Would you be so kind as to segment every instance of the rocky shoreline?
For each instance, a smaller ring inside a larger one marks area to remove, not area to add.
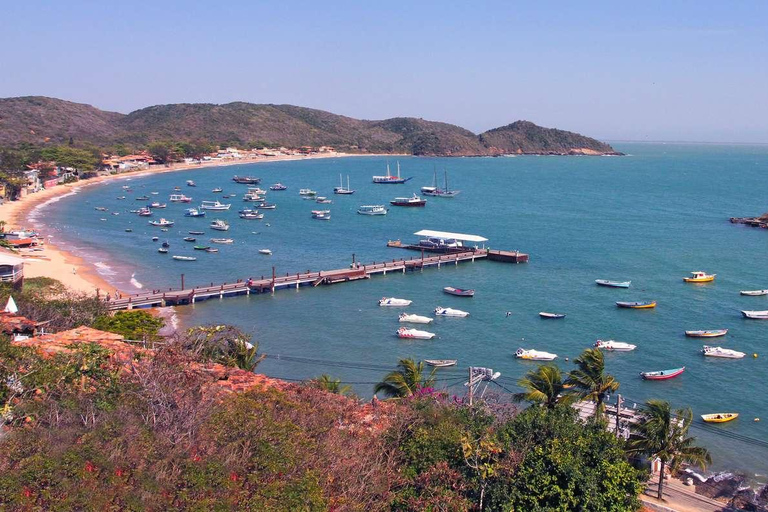
[[[713,499],[727,501],[727,506],[734,510],[741,510],[753,512],[768,512],[768,484],[756,489],[750,487],[745,476],[726,472],[719,473],[705,478],[690,470],[686,470],[680,478],[686,483],[693,486],[696,493]]]
[[[736,224],[743,224],[764,229],[768,229],[768,212],[758,217],[732,217],[729,219],[731,223]]]

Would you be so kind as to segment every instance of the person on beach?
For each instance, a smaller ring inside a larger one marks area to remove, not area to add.
[[[77,273],[77,271],[76,267],[73,267],[72,273],[75,274]]]

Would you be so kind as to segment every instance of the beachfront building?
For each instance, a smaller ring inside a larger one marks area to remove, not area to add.
[[[0,254],[0,281],[6,283],[11,283],[14,288],[20,289],[23,284],[23,270],[24,260],[7,251],[2,251]]]

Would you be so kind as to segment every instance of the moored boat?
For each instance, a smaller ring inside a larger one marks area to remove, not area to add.
[[[196,242],[196,238],[192,237],[185,237],[183,240],[186,242]]]
[[[718,330],[689,330],[685,331],[685,335],[689,337],[697,337],[701,338],[726,336],[728,329],[720,329]]]
[[[430,366],[437,367],[448,367],[457,365],[457,360],[453,359],[424,359],[424,363]]]
[[[222,244],[233,244],[234,240],[230,238],[211,238],[210,241],[211,243]]]
[[[409,339],[431,339],[437,336],[433,333],[411,328],[401,327],[396,331],[396,335],[400,338]]]
[[[299,195],[304,196],[312,197],[317,195],[317,192],[311,189],[300,189],[299,194]]]
[[[170,203],[171,202],[177,202],[188,203],[192,201],[192,198],[184,195],[185,194],[172,194],[169,198]]]
[[[750,296],[761,296],[768,295],[768,288],[763,290],[739,291],[741,295]]]
[[[363,215],[373,216],[382,215],[386,215],[388,211],[383,205],[363,205],[358,208],[357,213]]]
[[[166,254],[168,253],[168,249],[164,247],[159,247],[161,248],[158,248],[157,252],[162,254]]]
[[[287,190],[288,187],[284,185],[281,183],[277,183],[269,187],[271,189],[269,190],[278,191],[282,191]]]
[[[753,319],[757,319],[768,320],[768,310],[754,311],[742,310],[741,312],[745,318]]]
[[[666,380],[674,378],[680,375],[685,371],[685,366],[680,368],[658,371],[644,372],[640,372],[641,377],[646,380]]]
[[[221,231],[225,231],[229,230],[229,225],[226,221],[218,219],[216,220],[215,220],[210,224],[210,228],[216,230]]]
[[[259,248],[258,253],[266,255],[271,255],[272,253],[273,252],[269,249],[260,249]]]
[[[219,249],[211,247],[207,247],[209,248],[205,249],[205,252],[210,253],[218,253],[219,251]]]
[[[595,281],[598,285],[607,287],[624,288],[629,288],[631,284],[631,281],[614,281],[602,279],[596,279]]]
[[[276,209],[276,204],[266,202],[262,202],[252,207],[260,210],[265,209],[269,209],[271,210]]]
[[[188,234],[195,235],[202,235],[205,233],[202,231],[188,231]]]
[[[211,246],[204,246],[196,245],[192,248],[195,250],[207,251],[210,247]]]
[[[332,204],[333,202],[332,200],[327,198],[327,197],[322,196],[318,196],[316,199],[316,203],[321,204]]]
[[[401,307],[410,305],[412,302],[411,300],[395,298],[393,297],[385,297],[379,300],[379,306]]]
[[[625,302],[619,301],[615,303],[620,308],[643,309],[656,308],[657,302],[655,301],[645,301]]]
[[[389,202],[392,206],[410,207],[424,207],[427,201],[414,193],[412,197],[398,197]]]
[[[200,205],[199,209],[203,210],[207,210],[220,211],[229,210],[232,204],[225,204],[218,201],[202,201],[201,205]]]
[[[184,217],[191,217],[195,218],[200,217],[204,217],[206,214],[206,212],[198,209],[199,208],[190,208],[185,211]]]
[[[567,314],[562,314],[546,312],[541,312],[540,311],[539,316],[546,319],[558,319],[565,318]]]
[[[457,190],[450,190],[448,186],[447,171],[445,171],[444,176],[444,187],[440,189],[437,185],[436,180],[436,169],[435,171],[432,186],[421,187],[421,193],[425,195],[434,197],[451,198],[455,197],[461,192]]]
[[[254,220],[263,219],[264,215],[255,210],[243,210],[239,212],[239,216],[241,219]]]
[[[261,178],[257,178],[252,176],[244,176],[242,177],[236,175],[232,177],[233,181],[239,184],[258,184],[261,182]]]
[[[145,207],[143,208],[142,208],[137,211],[137,215],[142,216],[151,216],[152,214],[152,212],[150,208]]]
[[[445,308],[438,306],[434,311],[435,316],[458,317],[465,317],[469,316],[469,312],[451,308]]]
[[[349,185],[349,174],[347,177],[347,186],[343,187],[342,176],[340,173],[340,184],[338,187],[334,187],[334,194],[343,195],[349,195],[354,194],[355,190],[352,190]]]
[[[624,342],[617,341],[613,340],[597,340],[594,346],[598,348],[610,351],[631,351],[636,349],[636,345]]]
[[[174,221],[170,221],[163,218],[160,219],[156,221],[149,221],[149,224],[153,226],[164,227],[169,227],[174,225]]]
[[[710,414],[702,414],[701,417],[703,421],[710,423],[723,423],[731,421],[736,419],[739,415],[739,413],[714,413]]]
[[[192,187],[196,187],[196,183],[192,180],[187,180],[186,183],[186,185]]]
[[[720,347],[705,346],[701,349],[704,356],[723,358],[740,359],[747,355],[743,352],[737,351],[732,349],[728,349]]]
[[[373,183],[380,184],[401,184],[406,182],[412,178],[400,178],[400,166],[398,160],[397,165],[397,176],[391,175],[389,164],[387,164],[387,175],[383,176],[372,176]]]
[[[518,348],[516,352],[515,351],[515,356],[520,359],[535,361],[550,361],[555,359],[558,357],[557,354],[540,351],[529,349]]]
[[[314,210],[311,212],[311,216],[313,219],[320,220],[330,220],[331,218],[331,211],[329,210]]]
[[[433,322],[433,319],[429,317],[413,314],[403,313],[399,315],[399,322],[403,323],[407,323],[428,324]]]
[[[683,277],[684,282],[693,283],[702,283],[711,282],[715,280],[716,274],[708,274],[702,271],[692,271],[690,277]]]
[[[197,259],[196,257],[186,256],[175,255],[171,257],[175,260],[182,261],[196,261]]]
[[[223,189],[221,187],[217,187],[213,189],[212,188],[212,193],[219,193],[223,192]]]
[[[443,287],[443,291],[448,294],[463,297],[474,297],[475,293],[474,289],[463,289],[451,287]]]

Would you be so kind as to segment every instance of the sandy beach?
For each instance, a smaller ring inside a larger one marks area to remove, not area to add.
[[[192,164],[180,163],[154,169],[142,170],[94,178],[69,184],[64,184],[29,195],[17,201],[7,201],[0,206],[0,219],[6,223],[6,231],[25,228],[39,228],[29,216],[36,206],[44,207],[44,203],[86,187],[90,187],[116,180],[172,172],[211,167],[217,167],[257,163],[357,156],[379,156],[336,153],[313,155],[293,155],[279,156],[261,159],[247,159],[229,160]],[[116,288],[98,274],[95,267],[46,239],[45,250],[30,252],[26,250],[19,251],[25,261],[24,277],[50,277],[59,280],[70,289],[85,293],[107,293],[114,294]],[[120,290],[130,293],[130,290]],[[46,233],[40,233],[45,237]]]

